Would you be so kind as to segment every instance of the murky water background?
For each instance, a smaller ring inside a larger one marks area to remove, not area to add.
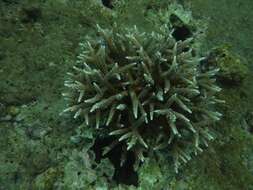
[[[65,105],[61,95],[65,74],[72,66],[79,50],[78,44],[86,34],[92,33],[90,23],[96,22],[95,17],[87,17],[83,15],[93,15],[89,11],[84,1],[79,0],[72,3],[67,0],[27,0],[23,1],[15,0],[1,0],[0,5],[0,190],[39,189],[43,190],[54,189],[56,183],[61,185],[65,171],[71,168],[65,168],[68,158],[73,154],[72,150],[76,148],[69,140],[73,132],[70,121],[66,118],[59,117],[59,112],[64,109]],[[224,123],[224,128],[220,129],[228,136],[222,136],[213,144],[209,150],[190,164],[180,175],[171,177],[171,188],[176,190],[201,189],[210,190],[214,189],[223,190],[253,189],[253,75],[253,0],[182,0],[180,1],[186,8],[191,10],[195,18],[204,20],[208,23],[207,38],[206,42],[203,46],[204,51],[214,47],[222,45],[228,46],[230,51],[240,57],[241,61],[248,64],[249,73],[242,85],[226,87],[224,95],[230,99],[226,107],[232,110],[224,116],[234,118],[230,123]],[[68,172],[67,180],[75,180],[75,173]],[[98,9],[98,19],[103,20],[107,13],[100,14]],[[69,189],[59,185],[59,189]]]

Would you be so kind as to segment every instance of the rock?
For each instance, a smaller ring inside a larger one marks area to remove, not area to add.
[[[14,106],[9,106],[7,109],[7,113],[13,117],[14,117],[20,113],[20,109],[18,107]]]
[[[34,189],[41,190],[50,189],[54,189],[54,184],[56,180],[59,175],[58,173],[59,173],[57,169],[53,168],[50,168],[48,169],[44,172],[36,177],[34,184]]]
[[[43,126],[39,121],[37,121],[32,124],[28,125],[27,128],[26,132],[27,136],[29,136],[31,139],[36,140],[42,139],[46,135],[51,131],[51,128]]]
[[[218,79],[222,84],[237,85],[242,84],[243,80],[246,78],[249,71],[247,66],[238,55],[236,55],[229,51],[227,47],[218,47],[211,51],[210,55],[208,59],[208,64],[211,65],[216,66],[220,68],[220,70],[218,74]]]

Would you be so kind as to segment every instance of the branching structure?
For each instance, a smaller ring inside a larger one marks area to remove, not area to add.
[[[191,37],[183,41],[178,41],[173,38],[172,33],[165,23],[156,31],[150,33],[140,32],[136,26],[132,28],[120,29],[115,25],[112,29],[103,29],[97,25],[98,37],[81,44],[83,49],[74,68],[72,73],[68,73],[69,79],[65,82],[65,86],[69,87],[69,91],[63,94],[68,99],[69,107],[63,112],[72,112],[75,118],[83,118],[87,128],[92,126],[98,130],[109,131],[107,136],[112,136],[115,140],[103,150],[105,155],[120,143],[123,148],[123,155],[128,151],[134,152],[136,156],[136,161],[144,161],[146,152],[166,152],[173,157],[176,171],[181,164],[190,160],[191,154],[201,152],[203,145],[208,146],[207,142],[213,138],[210,129],[212,124],[221,118],[221,113],[214,111],[216,102],[223,102],[214,96],[221,90],[215,83],[215,75],[219,69],[207,69],[202,67],[201,62],[204,58],[199,56],[194,48],[195,38]],[[126,157],[122,156],[122,165]]]

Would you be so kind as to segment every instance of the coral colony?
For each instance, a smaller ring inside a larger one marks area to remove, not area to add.
[[[221,113],[215,111],[215,104],[223,101],[216,98],[215,94],[221,90],[215,83],[215,76],[218,71],[218,68],[205,68],[203,64],[205,57],[200,57],[195,46],[195,37],[191,36],[183,40],[178,40],[173,37],[171,29],[165,24],[155,31],[151,32],[142,32],[135,26],[131,28],[120,28],[115,25],[110,29],[104,29],[97,25],[98,36],[89,39],[81,45],[82,51],[72,73],[68,73],[69,77],[65,84],[69,90],[64,94],[70,106],[63,112],[72,112],[75,118],[82,118],[87,128],[94,128],[98,131],[103,131],[113,139],[112,143],[104,147],[104,156],[118,145],[122,146],[122,155],[131,151],[135,156],[136,165],[144,161],[149,152],[156,154],[164,152],[173,158],[176,173],[180,165],[190,160],[193,153],[202,152],[202,148],[208,145],[208,141],[214,138],[211,131],[213,123],[221,119]],[[126,158],[122,156],[122,165]]]

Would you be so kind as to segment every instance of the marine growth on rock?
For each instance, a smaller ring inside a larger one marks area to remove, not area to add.
[[[74,117],[83,120],[86,128],[94,128],[98,131],[102,131],[113,139],[112,143],[104,148],[104,156],[118,145],[122,146],[121,165],[126,160],[125,153],[131,151],[135,156],[136,163],[143,162],[150,151],[157,155],[161,152],[168,154],[174,161],[175,170],[178,171],[179,166],[191,159],[192,154],[202,152],[203,147],[208,145],[208,141],[214,138],[211,131],[213,123],[221,119],[221,114],[215,110],[215,104],[223,101],[216,98],[215,94],[221,90],[216,84],[215,74],[219,72],[217,68],[205,68],[203,61],[206,57],[201,57],[196,49],[194,35],[182,40],[174,39],[172,30],[165,24],[151,32],[142,32],[135,26],[131,28],[119,28],[116,24],[110,29],[105,29],[97,25],[97,36],[89,39],[81,45],[82,49],[76,64],[65,83],[68,90],[64,95],[68,101],[68,107],[63,111],[73,113]]]

